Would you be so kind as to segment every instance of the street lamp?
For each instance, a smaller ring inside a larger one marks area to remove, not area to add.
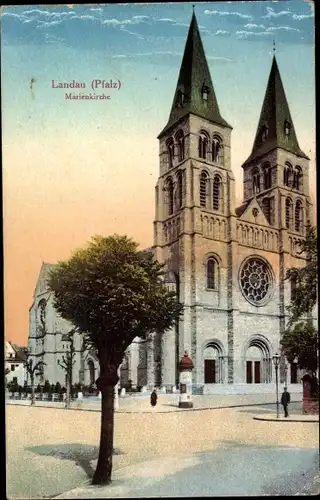
[[[274,367],[275,365],[276,381],[276,396],[277,414],[277,418],[279,418],[279,399],[278,380],[278,370],[281,356],[277,353],[273,356]]]

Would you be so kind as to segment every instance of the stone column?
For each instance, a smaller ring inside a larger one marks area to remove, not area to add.
[[[139,353],[139,345],[136,340],[131,344],[130,349],[130,351],[128,363],[128,380],[132,380],[132,387],[136,389],[138,382],[138,375]]]
[[[147,346],[147,386],[149,389],[153,389],[155,383],[154,372],[154,367],[155,363],[154,362],[154,340],[155,336],[156,335],[152,334],[151,339],[146,342]]]
[[[175,386],[176,354],[175,343],[175,327],[167,331],[162,335],[161,340],[161,385],[166,387],[167,389],[172,386]]]

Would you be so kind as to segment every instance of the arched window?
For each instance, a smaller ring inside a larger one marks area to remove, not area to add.
[[[221,205],[222,197],[222,188],[220,176],[216,175],[214,176],[213,185],[213,210],[217,210],[222,209]]]
[[[181,208],[183,204],[183,172],[181,171],[180,170],[177,174],[177,208]]]
[[[262,206],[263,212],[266,218],[270,225],[271,221],[271,205],[270,198],[264,198],[262,204]]]
[[[285,211],[285,224],[287,229],[291,229],[292,223],[292,215],[293,203],[291,199],[290,198],[286,198]]]
[[[288,162],[286,162],[284,168],[284,176],[283,181],[285,186],[290,187],[291,187],[292,177],[292,165]]]
[[[267,124],[264,124],[261,131],[261,138],[264,143],[267,140],[269,131]]]
[[[207,158],[208,147],[209,141],[208,136],[206,132],[201,131],[199,137],[199,148],[198,146],[199,152],[199,157],[205,159]]]
[[[300,166],[296,166],[294,171],[293,174],[293,188],[300,191],[301,187],[302,171]]]
[[[212,258],[209,258],[207,262],[206,269],[206,288],[210,290],[214,290],[217,289],[217,265],[216,261]]]
[[[200,206],[208,208],[209,204],[210,188],[209,177],[207,173],[206,172],[202,172],[200,178]]]
[[[173,167],[174,153],[174,143],[172,138],[170,138],[169,140],[168,138],[167,144],[166,142],[168,155],[169,168],[171,168]]]
[[[272,184],[271,171],[271,167],[269,163],[265,163],[263,166],[264,185],[264,188],[265,190],[271,188]]]
[[[260,173],[258,169],[256,167],[252,172],[252,186],[253,194],[256,194],[260,192]]]
[[[171,177],[169,177],[166,182],[167,201],[168,207],[168,215],[172,215],[173,213],[173,182]]]
[[[90,385],[93,386],[91,385],[95,384],[95,368],[94,364],[92,360],[88,360],[87,367],[88,365],[90,380]]]
[[[180,162],[184,160],[185,156],[185,141],[184,134],[182,130],[179,130],[176,135],[176,139],[178,151],[178,161]]]
[[[224,161],[223,148],[223,144],[222,140],[219,136],[215,135],[213,136],[212,145],[212,162],[217,163],[223,165]]]
[[[303,215],[302,202],[299,200],[297,200],[295,206],[295,231],[298,232],[302,232],[303,222]]]

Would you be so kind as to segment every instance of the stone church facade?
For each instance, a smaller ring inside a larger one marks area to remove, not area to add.
[[[168,123],[159,135],[160,163],[159,176],[155,191],[156,213],[154,224],[154,250],[156,259],[167,265],[167,285],[174,288],[184,306],[183,316],[176,328],[155,339],[146,349],[155,365],[148,371],[148,384],[170,387],[178,383],[178,363],[186,349],[193,360],[193,391],[203,393],[233,391],[249,392],[274,389],[273,355],[280,350],[280,340],[288,320],[288,307],[294,285],[285,280],[286,269],[305,266],[305,256],[298,253],[306,232],[306,225],[312,222],[312,204],[309,192],[309,159],[299,146],[276,59],[274,56],[251,154],[243,165],[243,204],[237,208],[235,196],[235,178],[231,168],[231,142],[232,128],[222,117],[213,86],[195,15],[193,14]],[[295,363],[288,367],[282,359],[280,370],[281,381],[289,384],[300,384],[300,374]],[[132,365],[129,354],[127,363]]]
[[[160,162],[159,177],[155,190],[156,206],[153,252],[157,260],[167,265],[166,285],[176,292],[184,308],[179,324],[162,336],[154,335],[147,343],[136,339],[126,353],[121,369],[121,385],[166,387],[168,391],[179,383],[178,364],[186,349],[193,360],[193,393],[274,391],[274,370],[271,356],[280,351],[280,340],[288,320],[287,306],[295,286],[284,279],[288,268],[305,266],[305,256],[298,252],[305,236],[307,223],[312,223],[312,204],[309,192],[309,159],[299,146],[277,63],[274,56],[251,153],[243,165],[243,204],[236,207],[235,178],[231,168],[231,142],[232,128],[222,117],[207,63],[196,18],[193,14],[168,123],[159,135]],[[30,312],[30,342],[36,356],[43,355],[48,361],[46,370],[55,370],[55,377],[63,378],[55,360],[64,344],[63,335],[73,327],[57,318],[52,305],[52,298],[39,278],[40,287]],[[88,382],[93,364],[98,375],[98,365],[93,353],[82,353],[80,337],[76,342],[78,352],[75,378]],[[40,339],[35,333],[41,300],[47,300],[47,316],[53,335]],[[296,385],[291,390],[300,390],[300,374],[295,363],[286,368],[283,359],[280,368],[281,381]]]

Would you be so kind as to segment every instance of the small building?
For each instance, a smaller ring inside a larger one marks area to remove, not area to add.
[[[25,359],[26,361],[26,347],[21,347],[9,341],[5,341],[5,374],[6,384],[16,381],[18,385],[23,386],[25,382],[26,378]]]

